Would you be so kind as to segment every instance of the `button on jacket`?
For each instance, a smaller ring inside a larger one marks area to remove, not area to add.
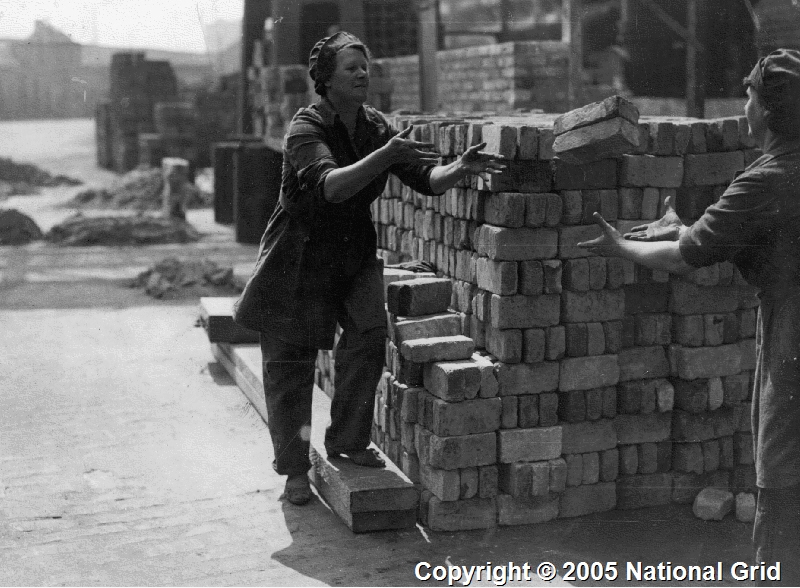
[[[338,312],[357,275],[372,265],[381,264],[376,257],[377,239],[371,216],[370,205],[383,191],[390,172],[417,192],[433,196],[429,180],[432,165],[397,164],[375,176],[371,182],[351,198],[341,203],[325,201],[323,189],[326,176],[332,170],[353,164],[386,144],[397,132],[379,111],[365,105],[360,109],[352,139],[338,115],[328,101],[322,98],[315,104],[300,110],[293,119],[284,141],[281,195],[263,236],[255,269],[234,308],[234,320],[244,326],[296,344],[327,349],[332,348]],[[362,312],[353,318],[361,332],[386,325],[382,298],[366,301]]]

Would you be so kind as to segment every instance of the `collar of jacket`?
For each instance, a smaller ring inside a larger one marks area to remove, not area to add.
[[[335,125],[337,119],[341,119],[331,103],[325,97],[320,97],[315,106],[321,117],[322,121],[325,126],[332,127]],[[373,126],[377,126],[380,122],[370,110],[363,105],[358,109],[357,120],[357,126],[365,122]]]

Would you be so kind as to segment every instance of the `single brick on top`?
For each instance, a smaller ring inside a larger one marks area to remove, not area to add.
[[[451,300],[452,290],[452,284],[449,279],[439,278],[420,278],[388,284],[387,292],[388,311],[392,314],[402,316],[420,316],[445,312],[448,308]]]

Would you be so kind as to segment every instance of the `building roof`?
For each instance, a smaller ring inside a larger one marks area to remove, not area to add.
[[[69,36],[41,20],[36,20],[33,33],[28,37],[27,41],[48,44],[64,44],[78,46],[78,43],[74,42]]]
[[[130,52],[138,52],[145,53],[148,60],[167,60],[174,66],[184,66],[211,67],[213,57],[208,54],[170,51],[141,48],[110,47],[95,45],[83,45],[81,63],[85,66],[99,66],[106,67],[110,66],[113,55],[117,53]]]

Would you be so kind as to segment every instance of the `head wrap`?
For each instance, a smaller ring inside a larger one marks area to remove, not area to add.
[[[745,85],[753,87],[767,110],[776,113],[786,113],[793,112],[800,107],[800,51],[788,49],[779,49],[760,59],[751,72],[745,79]]]
[[[337,53],[349,47],[354,47],[361,50],[368,56],[366,47],[360,39],[349,33],[340,31],[317,42],[312,49],[309,56],[309,74],[315,85],[316,94],[324,95],[324,85],[330,78],[335,70],[335,61]]]

